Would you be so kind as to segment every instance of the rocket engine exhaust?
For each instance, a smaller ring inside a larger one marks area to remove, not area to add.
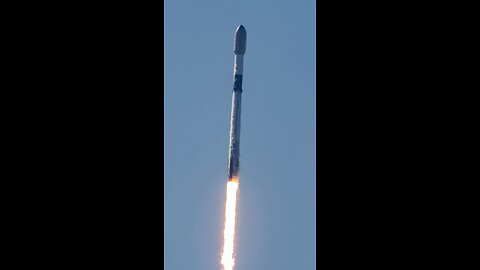
[[[234,243],[235,225],[236,205],[238,186],[238,182],[234,181],[227,181],[227,195],[226,202],[225,219],[224,240],[224,244],[222,257],[221,262],[224,267],[224,270],[232,270],[235,263],[234,256]]]

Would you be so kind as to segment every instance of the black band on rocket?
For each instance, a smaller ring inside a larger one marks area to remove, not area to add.
[[[235,74],[234,77],[234,85],[233,90],[236,92],[242,92],[242,78],[243,76],[239,74]]]

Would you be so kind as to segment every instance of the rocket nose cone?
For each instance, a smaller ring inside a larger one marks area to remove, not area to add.
[[[234,53],[237,54],[245,54],[246,50],[246,31],[244,26],[242,25],[240,25],[237,29],[235,33],[234,48]]]
[[[246,30],[244,26],[243,25],[239,25],[241,26],[237,27],[235,34],[237,36],[246,36]]]

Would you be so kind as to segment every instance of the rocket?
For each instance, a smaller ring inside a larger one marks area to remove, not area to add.
[[[242,83],[243,75],[243,62],[246,49],[246,31],[243,25],[240,25],[236,30],[234,40],[234,52],[235,56],[234,65],[234,77],[232,101],[232,105],[230,125],[229,157],[228,164],[228,181],[238,181],[239,175],[240,138],[240,130],[241,108]]]

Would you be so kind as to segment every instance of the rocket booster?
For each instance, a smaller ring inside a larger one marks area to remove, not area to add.
[[[243,25],[240,25],[235,32],[234,45],[234,52],[235,56],[234,65],[234,79],[232,101],[232,106],[230,128],[229,154],[228,169],[228,181],[238,181],[239,176],[240,136],[241,103],[241,102],[243,71],[243,61],[246,50],[246,31]]]

